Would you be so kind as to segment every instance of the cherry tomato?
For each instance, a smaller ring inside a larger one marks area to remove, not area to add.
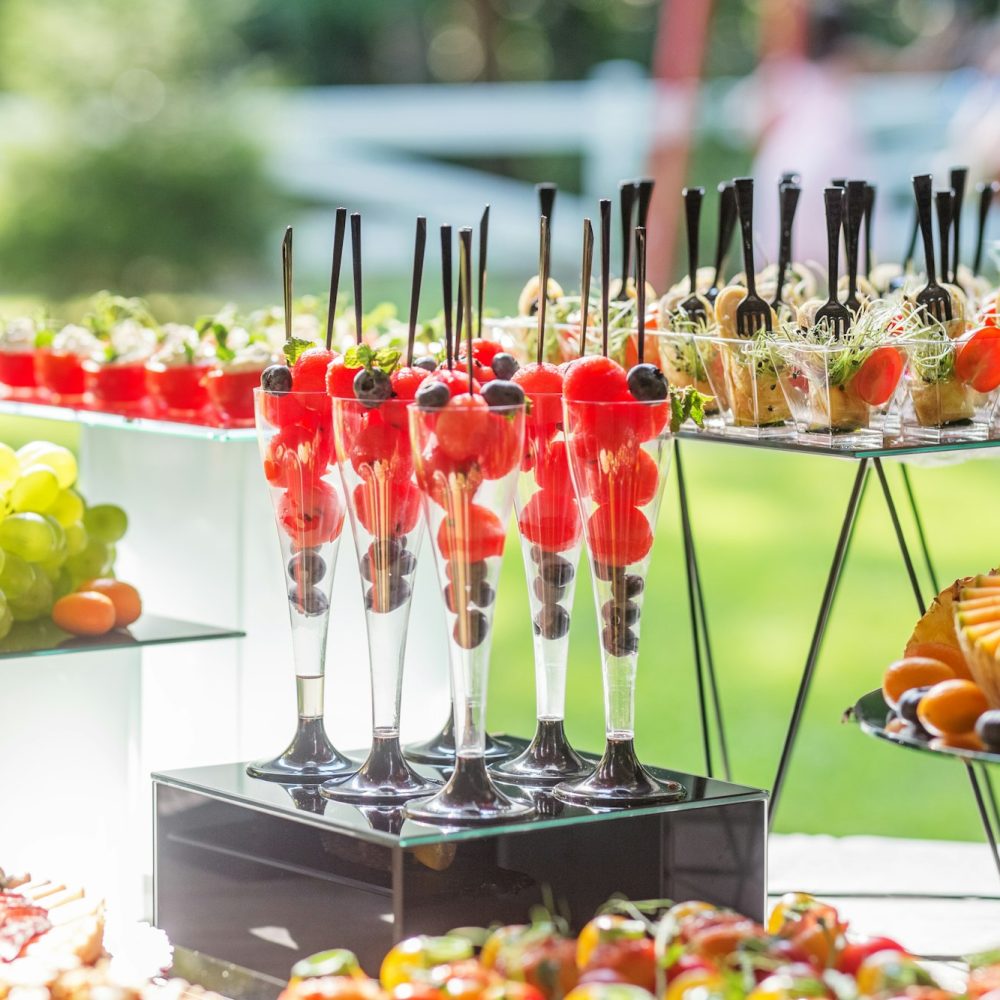
[[[892,951],[905,953],[905,949],[893,939],[886,937],[874,937],[865,941],[847,944],[840,953],[836,963],[838,971],[855,976],[863,961],[872,955],[882,951]]]
[[[355,486],[353,499],[358,520],[369,533],[382,539],[408,534],[415,527],[420,515],[420,492],[410,480],[391,480],[379,482],[372,478]]]
[[[1000,386],[1000,328],[993,325],[985,325],[964,334],[960,337],[956,348],[955,373],[958,379],[972,387],[976,392],[988,393]]]
[[[655,945],[652,939],[644,938],[636,940],[623,939],[599,944],[590,957],[589,961],[581,976],[581,981],[586,981],[588,974],[595,970],[612,971],[619,977],[618,981],[630,983],[643,988],[651,992],[655,992],[656,978],[656,962]]]
[[[877,348],[871,353],[854,376],[851,385],[857,396],[871,406],[882,406],[891,398],[896,389],[904,369],[904,356],[898,348],[886,345]]]
[[[481,396],[465,394],[453,397],[439,415],[436,425],[438,446],[445,455],[460,462],[474,458],[485,450],[489,443],[491,426],[489,406]]]
[[[469,563],[478,562],[487,558],[501,555],[505,538],[504,526],[494,512],[478,504],[469,504],[455,516],[446,515],[439,528],[437,535],[438,547],[444,559],[449,560],[461,558]]]
[[[649,523],[644,514],[634,507],[619,508],[608,504],[597,507],[590,516],[587,526],[587,538],[594,560],[607,566],[623,568],[644,559],[651,549],[653,538]]]
[[[546,551],[559,552],[571,547],[580,536],[580,518],[576,503],[562,491],[541,489],[532,496],[522,511],[518,520],[519,529],[524,538]]]
[[[523,446],[521,436],[521,429],[523,422],[520,416],[507,413],[491,413],[489,415],[489,433],[487,439],[487,444],[479,458],[480,470],[484,479],[491,480],[500,479],[517,466],[523,454]]]

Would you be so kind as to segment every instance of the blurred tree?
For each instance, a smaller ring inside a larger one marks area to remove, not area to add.
[[[0,162],[0,271],[7,288],[63,295],[110,285],[127,293],[187,287],[206,289],[240,269],[244,282],[258,273],[265,236],[277,205],[277,195],[265,180],[261,153],[234,123],[233,108],[248,54],[231,28],[247,12],[248,0],[168,0],[45,0],[0,0],[0,86],[27,98],[29,129],[19,136],[4,136],[5,152]]]

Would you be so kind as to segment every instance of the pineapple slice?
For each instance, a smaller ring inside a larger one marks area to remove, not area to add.
[[[982,591],[994,591],[1000,594],[1000,576],[995,573],[987,577],[977,577],[971,586],[962,588],[958,599],[954,604],[954,622],[960,646],[965,654],[973,678],[983,691],[992,708],[1000,708],[1000,624],[1000,600],[996,600],[991,604],[981,604]],[[970,607],[967,600],[977,603]]]

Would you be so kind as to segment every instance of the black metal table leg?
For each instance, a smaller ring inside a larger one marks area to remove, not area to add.
[[[1000,837],[1000,808],[998,808],[998,801],[993,787],[992,780],[989,770],[986,764],[981,764],[980,769],[983,787],[985,788],[994,827]]]
[[[846,555],[848,549],[868,470],[868,458],[860,459],[839,535],[811,642],[771,793],[771,801],[769,813],[769,825],[773,827],[774,819],[811,685]]]
[[[885,501],[899,546],[904,565],[921,615],[926,612],[926,606],[906,540],[882,463],[880,458],[875,458],[873,462],[881,485]]]
[[[1000,876],[1000,852],[989,814],[988,814],[981,787],[972,764],[966,762],[966,767],[979,813],[998,874]]]
[[[901,461],[900,466],[902,478],[915,525],[924,561],[934,594],[938,594],[941,590],[929,550],[929,546],[924,529],[922,519],[918,509],[914,492],[906,463]]]
[[[675,459],[685,561],[689,611],[698,696],[700,718],[705,766],[707,776],[713,777],[711,735],[708,719],[704,672],[701,653],[701,642],[698,609],[696,595],[696,572],[692,558],[693,546],[693,538],[691,533],[686,489],[681,456],[680,441],[675,439]]]

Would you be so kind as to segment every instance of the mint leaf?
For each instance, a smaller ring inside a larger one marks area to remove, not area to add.
[[[315,345],[310,341],[292,337],[283,344],[283,352],[289,366],[293,365],[304,352]]]
[[[401,350],[390,348],[383,348],[376,351],[373,360],[374,366],[380,369],[390,375],[397,365],[401,356]]]
[[[189,365],[194,363],[195,353],[195,347],[186,340],[182,342],[182,346],[186,362]]]
[[[235,357],[235,351],[227,345],[228,331],[223,325],[216,323],[212,323],[212,329],[216,342],[216,354],[219,359],[224,362],[232,361]]]
[[[691,419],[699,428],[704,426],[705,405],[711,398],[690,387],[678,388],[671,386],[669,392],[669,398],[671,406],[670,427],[672,433],[677,433],[686,420]]]
[[[36,348],[46,348],[51,346],[54,336],[54,332],[50,329],[42,329],[37,332],[35,338],[35,344]]]
[[[375,353],[369,345],[361,344],[352,347],[347,350],[344,356],[345,366],[349,368],[364,368],[370,370]]]

